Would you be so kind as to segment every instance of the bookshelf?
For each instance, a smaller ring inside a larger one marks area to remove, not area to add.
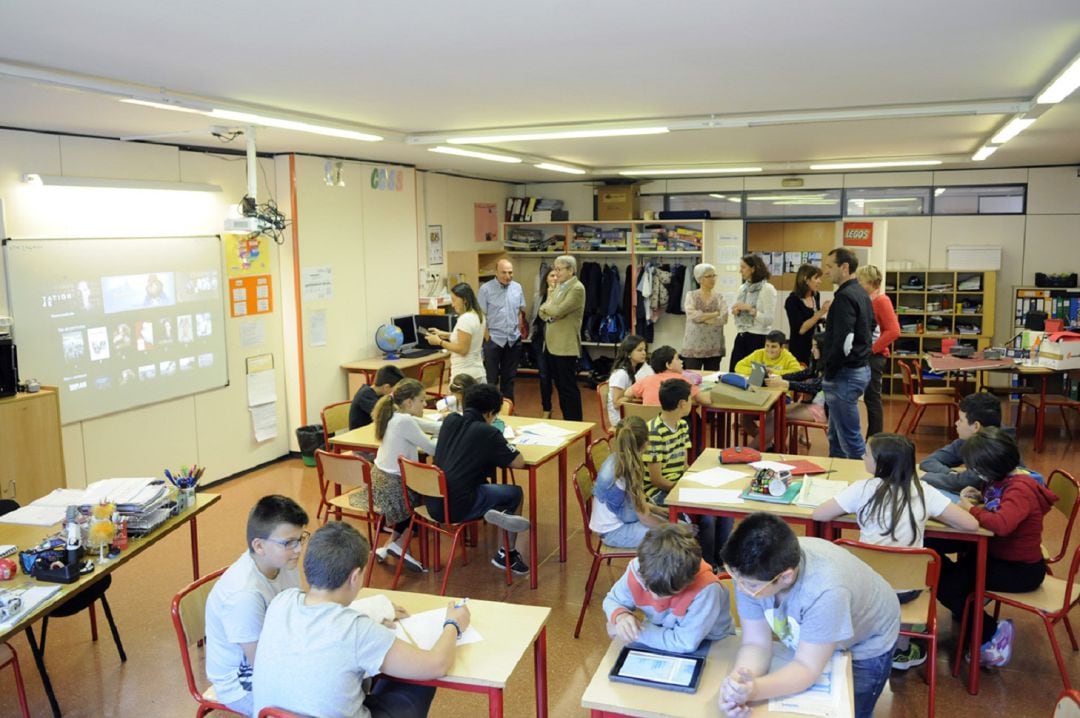
[[[447,253],[446,260],[446,277],[448,290],[461,280],[471,285],[474,291],[478,291],[480,284],[494,278],[496,263],[501,259],[507,258],[507,254],[502,248],[490,250],[464,251],[452,251]]]
[[[903,395],[901,372],[896,364],[896,359],[919,360],[928,352],[942,351],[942,339],[952,338],[980,349],[990,346],[994,330],[996,271],[962,271],[929,269],[925,270],[888,270],[885,274],[885,291],[892,301],[900,323],[901,335],[891,347],[891,357],[883,379],[883,394]],[[947,381],[924,374],[924,380],[929,385],[946,385]]]
[[[1035,311],[1045,312],[1048,319],[1060,319],[1064,328],[1080,323],[1080,288],[1062,288],[1023,286],[1015,286],[1013,294],[1013,328],[1017,334],[1024,330],[1028,312]]]

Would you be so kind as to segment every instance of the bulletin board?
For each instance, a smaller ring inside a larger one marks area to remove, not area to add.
[[[836,222],[752,222],[747,224],[747,251],[751,253],[784,253],[783,271],[774,273],[770,280],[778,291],[790,291],[794,289],[796,273],[799,265],[804,261],[822,267],[825,257],[836,245]],[[827,276],[823,276],[821,291],[832,291],[833,287]]]

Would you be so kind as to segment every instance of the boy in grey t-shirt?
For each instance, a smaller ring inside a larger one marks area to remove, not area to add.
[[[821,539],[797,537],[783,520],[770,513],[755,513],[739,524],[724,548],[721,556],[737,588],[737,606],[743,628],[742,641],[733,670],[721,687],[719,706],[730,718],[749,716],[749,702],[798,693],[810,687],[818,679],[836,649],[852,652],[856,718],[870,718],[891,669],[892,654],[900,626],[900,607],[895,591],[872,569],[843,549]],[[768,673],[772,654],[773,634],[796,653],[794,660],[774,673]]]

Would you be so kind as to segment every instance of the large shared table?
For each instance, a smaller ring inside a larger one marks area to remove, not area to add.
[[[169,534],[187,524],[190,528],[193,569],[194,578],[199,578],[197,516],[219,500],[221,495],[209,493],[196,493],[196,503],[177,516],[171,517],[147,536],[129,539],[128,548],[115,558],[102,563],[96,562],[95,570],[70,584],[60,586],[60,590],[48,600],[22,615],[16,622],[0,629],[0,643],[7,640],[21,630],[25,631],[37,667],[54,716],[59,717],[61,712],[44,664],[42,652],[34,636],[32,624],[95,584],[124,564]],[[43,538],[56,533],[59,529],[59,525],[51,527],[0,523],[0,544],[14,544],[21,550],[38,545]],[[38,581],[21,575],[19,580],[42,586],[58,585]]]
[[[557,446],[515,445],[525,461],[529,476],[528,497],[528,515],[531,525],[529,536],[530,559],[534,563],[530,575],[530,587],[536,589],[539,559],[537,540],[537,489],[539,468],[552,459],[558,459],[559,556],[561,562],[565,562],[567,554],[567,520],[566,516],[568,461],[568,447],[583,438],[587,446],[590,442],[595,424],[591,422],[577,422],[503,415],[502,420],[519,434],[521,427],[542,422],[571,432]],[[331,438],[330,442],[336,449],[356,449],[377,450],[381,443],[375,437],[373,424]]]
[[[403,357],[398,359],[390,360],[381,355],[341,364],[341,368],[346,371],[348,384],[348,396],[352,398],[363,383],[373,384],[376,372],[384,366],[391,365],[398,367],[408,377],[417,378],[417,371],[420,366],[428,362],[443,359],[449,359],[450,353],[445,351],[438,351],[424,356],[410,357]]]
[[[488,694],[490,718],[503,716],[503,695],[508,679],[531,644],[534,655],[534,676],[536,695],[536,715],[541,718],[547,717],[546,654],[546,622],[552,610],[548,607],[514,604],[470,599],[468,605],[471,616],[471,624],[484,638],[482,642],[458,646],[452,666],[444,677],[430,681],[409,681],[451,689]],[[380,594],[406,609],[411,614],[445,607],[453,598],[428,594],[365,588],[360,593],[359,598]]]
[[[736,502],[704,502],[683,500],[680,495],[683,488],[700,489],[705,487],[694,482],[694,474],[720,465],[718,449],[707,449],[698,457],[667,498],[670,519],[675,522],[679,513],[735,517],[740,518],[759,511],[767,511],[783,518],[785,522],[802,526],[808,536],[818,536],[829,539],[834,538],[842,529],[857,529],[855,518],[849,515],[827,522],[817,522],[812,519],[813,508],[791,504],[779,504],[761,501],[743,500]],[[944,539],[969,541],[975,544],[976,556],[975,606],[982,606],[985,588],[988,539],[994,534],[984,529],[974,532],[960,531],[931,519],[927,524],[924,536]],[[812,462],[828,472],[824,478],[850,483],[868,476],[862,460],[806,456],[786,456],[781,454],[762,454],[763,459],[783,462],[787,458]],[[975,610],[974,626],[971,638],[971,659],[968,680],[968,691],[973,695],[978,693],[980,642],[983,613]],[[754,469],[744,464],[727,464],[726,468],[746,472],[746,478],[722,486],[742,492],[749,486]]]

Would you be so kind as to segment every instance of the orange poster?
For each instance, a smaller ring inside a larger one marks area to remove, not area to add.
[[[271,275],[266,274],[229,278],[229,289],[230,311],[231,317],[241,317],[273,312]]]

